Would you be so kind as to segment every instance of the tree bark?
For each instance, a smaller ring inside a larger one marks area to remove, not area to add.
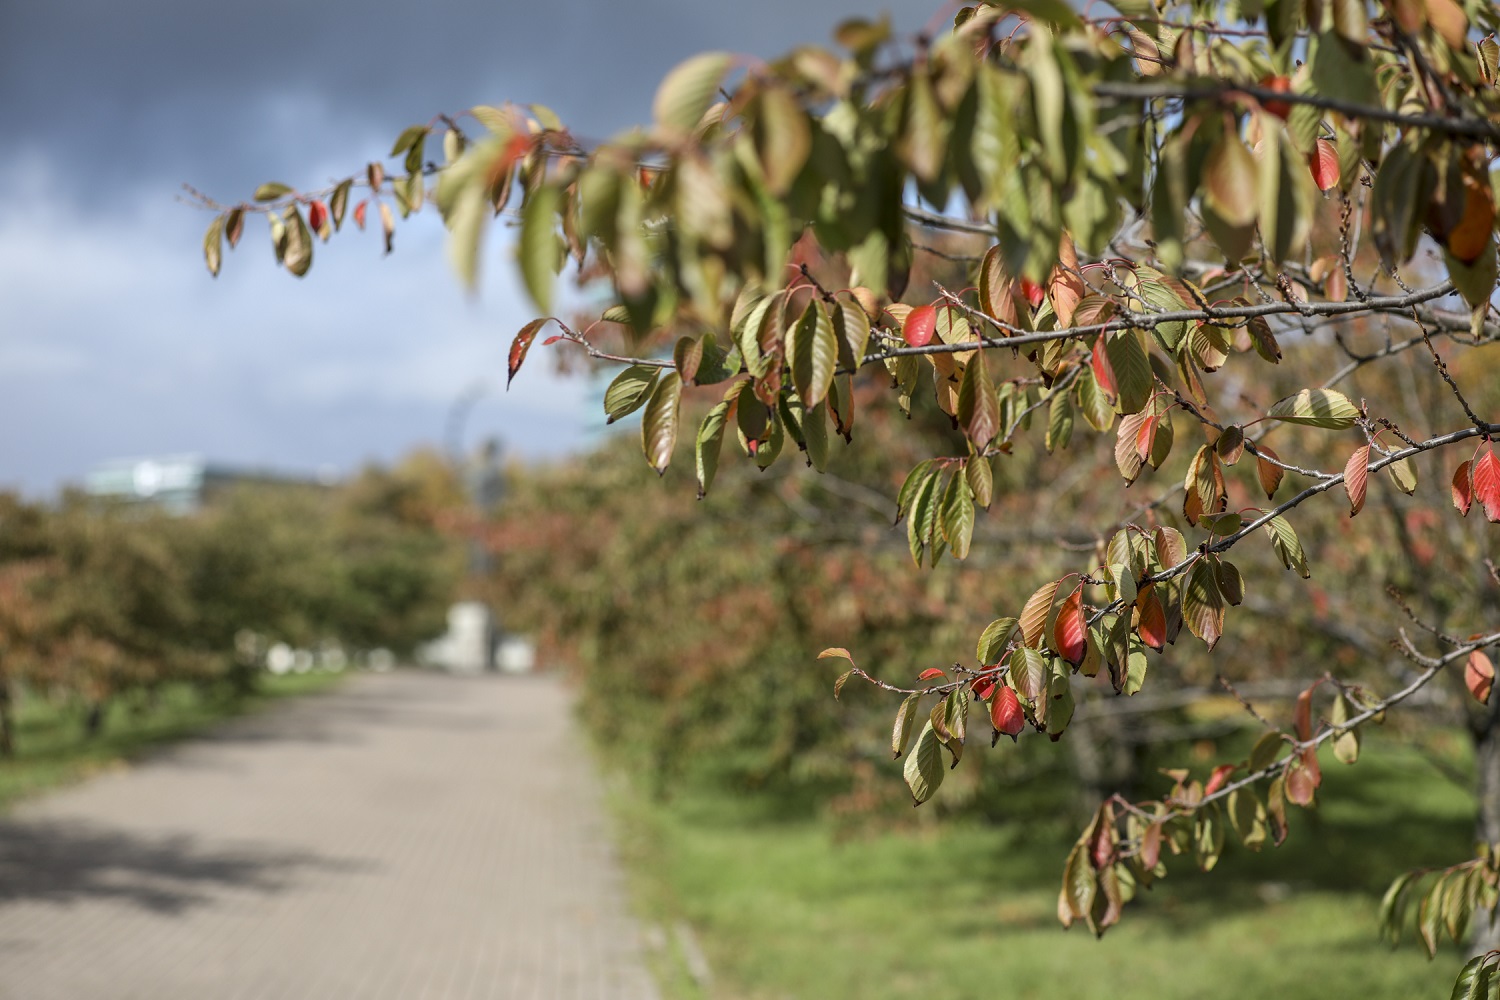
[[[1476,838],[1478,842],[1494,845],[1500,844],[1500,697],[1492,697],[1482,713],[1471,717],[1470,727],[1473,738],[1476,780]],[[1470,946],[1472,955],[1495,949],[1500,949],[1500,920],[1487,911],[1476,911],[1473,918]]]
[[[87,739],[94,739],[101,733],[103,725],[105,708],[108,700],[101,699],[90,704],[84,723],[84,734]]]
[[[8,759],[14,757],[14,699],[10,679],[0,674],[0,756]]]

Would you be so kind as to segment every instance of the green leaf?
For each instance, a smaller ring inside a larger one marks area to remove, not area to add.
[[[217,277],[221,266],[223,237],[226,221],[226,215],[221,214],[212,221],[205,234],[203,243],[206,266],[212,276]]]
[[[298,277],[304,276],[310,268],[313,250],[312,236],[299,209],[294,205],[285,214],[285,233],[286,241],[282,262],[289,272]]]
[[[793,385],[805,405],[810,408],[822,402],[832,381],[838,354],[838,346],[830,317],[822,302],[815,299],[809,301],[801,317],[789,332],[786,348],[790,361]]]
[[[1070,396],[1066,391],[1053,391],[1051,398],[1048,427],[1045,437],[1045,447],[1049,453],[1066,448],[1071,440],[1074,423],[1073,409]]]
[[[348,197],[353,183],[352,179],[346,179],[337,185],[330,199],[330,214],[336,231],[340,230],[346,214]]]
[[[860,367],[871,335],[871,322],[860,305],[845,302],[838,305],[833,312],[833,326],[838,344],[838,369],[851,372]]]
[[[463,284],[471,290],[477,287],[480,249],[486,224],[492,213],[487,192],[479,183],[469,183],[459,191],[444,216],[450,227],[448,246],[450,261]]]
[[[908,474],[898,496],[896,522],[900,521],[901,517],[909,513],[916,498],[931,477],[937,475],[937,459],[928,459],[919,463]]]
[[[1092,912],[1097,889],[1097,880],[1089,856],[1086,833],[1084,838],[1071,850],[1066,861],[1058,909],[1059,918],[1065,927],[1070,927],[1075,920],[1087,918]]]
[[[957,559],[964,560],[969,553],[975,517],[973,496],[966,476],[956,474],[951,477],[943,499],[940,522],[942,536]]]
[[[972,452],[964,464],[964,472],[977,505],[988,509],[993,499],[993,469],[989,459],[981,455]]]
[[[941,477],[934,468],[933,473],[925,477],[913,500],[908,515],[908,537],[909,549],[916,565],[920,568],[925,547],[932,543],[937,505],[938,485],[941,481]]]
[[[695,456],[699,500],[705,497],[714,480],[720,455],[730,401],[724,400],[714,406],[705,417],[699,428],[695,446]]]
[[[913,797],[915,806],[928,800],[942,784],[945,771],[940,756],[941,743],[929,719],[924,727],[904,767],[904,776]]]
[[[1009,664],[1009,674],[1012,687],[1024,698],[1033,702],[1045,697],[1050,674],[1046,659],[1040,651],[1027,647],[1018,647],[1013,651]]]
[[[998,396],[988,373],[984,351],[976,351],[965,367],[960,383],[956,408],[956,420],[977,449],[984,449],[1001,431]]]
[[[682,382],[680,375],[675,371],[668,371],[658,382],[648,401],[642,424],[643,449],[648,462],[659,474],[663,474],[670,463],[677,436]]]
[[[1193,564],[1182,597],[1182,616],[1192,633],[1204,641],[1211,650],[1222,635],[1224,618],[1224,604],[1209,557],[1201,557]]]
[[[1121,414],[1136,414],[1145,408],[1154,387],[1154,376],[1148,356],[1135,332],[1129,330],[1107,336],[1105,344],[1106,354],[1115,375],[1118,394],[1116,407]]]
[[[829,446],[827,412],[828,407],[822,403],[805,411],[802,423],[802,433],[809,464],[820,473],[826,470]]]
[[[1340,762],[1351,765],[1357,762],[1360,748],[1360,738],[1357,728],[1349,728],[1340,733],[1333,740],[1334,755]],[[1345,693],[1341,691],[1336,695],[1329,722],[1336,731],[1345,727],[1349,718],[1358,713]]]
[[[1451,1000],[1483,1000],[1488,991],[1488,978],[1486,964],[1490,961],[1491,955],[1483,954],[1471,958],[1462,968],[1454,984],[1451,994]]]
[[[1304,389],[1275,403],[1267,413],[1267,418],[1295,424],[1331,429],[1344,429],[1353,425],[1359,416],[1359,409],[1345,396],[1336,390],[1328,389]]]
[[[802,171],[812,149],[812,135],[807,115],[796,98],[784,88],[772,86],[763,91],[755,106],[756,114],[753,127],[756,148],[767,188],[776,197],[784,196]]]
[[[923,182],[935,181],[943,170],[947,152],[948,121],[939,104],[924,66],[914,68],[906,93],[905,121],[898,147],[901,158],[910,171]]]
[[[276,182],[270,182],[259,185],[253,195],[254,200],[261,202],[273,201],[286,195],[292,193],[293,189],[288,185]]]
[[[1413,495],[1417,488],[1418,482],[1416,465],[1411,457],[1406,457],[1398,460],[1385,467],[1393,482],[1402,492],[1408,495]]]
[[[713,102],[720,86],[733,63],[733,56],[723,52],[710,52],[697,55],[681,63],[668,73],[659,86],[653,102],[653,113],[658,125],[671,134],[686,134],[694,131]]]
[[[419,148],[429,131],[428,127],[424,125],[414,125],[408,127],[399,135],[394,144],[389,155],[393,157],[409,151],[415,147]]]
[[[1402,926],[1405,922],[1405,916],[1408,899],[1406,891],[1422,874],[1418,871],[1410,871],[1398,876],[1391,884],[1384,895],[1379,909],[1382,934],[1392,946],[1398,943]]]
[[[553,187],[544,185],[531,193],[523,209],[521,234],[519,242],[520,268],[529,293],[539,309],[544,312],[550,311],[553,281],[561,261],[561,247],[555,232],[555,222],[560,199],[559,192]]]
[[[1017,626],[1017,619],[1010,617],[997,619],[989,624],[980,635],[976,648],[976,659],[980,665],[987,666],[996,664],[1004,653],[1009,639]]]
[[[1267,838],[1268,830],[1266,807],[1253,786],[1247,786],[1231,792],[1228,798],[1227,809],[1232,826],[1246,848],[1258,852]]]
[[[611,382],[604,395],[603,404],[608,423],[612,423],[635,411],[647,401],[662,370],[656,367],[644,365],[631,365],[620,372]]]
[[[911,694],[904,700],[897,713],[893,725],[891,746],[894,759],[899,759],[905,752],[912,734],[912,724],[916,718],[920,694]]]
[[[1273,550],[1286,568],[1295,570],[1303,579],[1310,578],[1310,570],[1299,539],[1292,527],[1282,516],[1278,515],[1269,520],[1264,527],[1273,544]]]
[[[1113,426],[1115,414],[1112,400],[1099,385],[1096,378],[1091,370],[1085,369],[1077,379],[1076,390],[1078,407],[1084,418],[1096,431],[1103,432],[1107,431]]]
[[[1201,870],[1207,872],[1215,867],[1222,853],[1225,840],[1224,827],[1217,802],[1199,809],[1194,818],[1193,843],[1195,857]]]
[[[1255,221],[1256,164],[1249,151],[1235,132],[1223,131],[1204,162],[1204,180],[1205,202],[1232,226],[1247,226]]]

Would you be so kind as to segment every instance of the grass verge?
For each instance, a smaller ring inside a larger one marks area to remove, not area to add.
[[[1473,800],[1464,789],[1439,777],[1427,760],[1392,741],[1369,738],[1357,766],[1327,764],[1319,809],[1294,812],[1288,843],[1257,855],[1231,846],[1216,871],[1199,874],[1188,857],[1169,860],[1169,876],[1128,908],[1122,923],[1097,942],[1081,926],[1065,934],[1055,922],[1056,897],[1071,824],[1043,818],[990,825],[955,820],[838,843],[827,823],[814,816],[789,817],[764,796],[688,783],[665,802],[652,800],[620,781],[613,796],[637,905],[657,943],[652,957],[666,997],[786,1000],[790,998],[1067,997],[1071,1000],[1255,997],[1301,998],[1446,996],[1462,958],[1452,947],[1430,963],[1411,935],[1394,951],[1377,939],[1376,909],[1389,879],[1411,866],[1452,863],[1470,855]],[[715,975],[707,989],[691,976],[675,928],[690,925]]]
[[[17,707],[15,755],[8,759],[0,758],[0,812],[8,808],[21,798],[84,779],[92,774],[118,766],[152,748],[187,737],[225,719],[241,715],[287,697],[325,690],[337,684],[345,674],[317,673],[262,676],[255,692],[243,698],[183,683],[163,686],[150,704],[140,698],[122,697],[111,702],[100,733],[90,740],[85,734],[82,713],[74,706],[23,693]]]

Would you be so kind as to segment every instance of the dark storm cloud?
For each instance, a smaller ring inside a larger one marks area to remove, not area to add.
[[[602,136],[647,117],[653,86],[673,63],[698,50],[720,48],[769,56],[802,41],[826,41],[836,21],[859,9],[858,0],[772,0],[734,4],[661,0],[627,3],[499,3],[470,0],[427,5],[376,0],[229,0],[59,0],[6,3],[0,18],[0,85],[9,144],[40,145],[56,155],[56,166],[78,181],[80,197],[103,198],[120,183],[187,180],[236,191],[269,175],[290,175],[312,158],[370,156],[372,148],[351,149],[359,139],[388,141],[405,124],[479,103],[509,99],[548,103],[579,131]],[[890,6],[900,26],[915,29],[934,8],[927,0],[903,0]]]
[[[509,336],[531,313],[507,265],[503,234],[492,240],[481,299],[465,298],[445,269],[436,219],[402,225],[396,255],[381,259],[376,235],[347,233],[323,250],[305,283],[276,270],[263,228],[250,228],[217,282],[204,274],[199,241],[208,217],[173,200],[184,180],[226,200],[239,200],[264,179],[313,187],[385,153],[403,126],[480,103],[546,102],[583,136],[602,137],[647,118],[655,85],[672,64],[711,47],[771,57],[803,41],[826,41],[834,23],[858,9],[861,0],[770,0],[737,4],[659,0],[631,3],[395,2],[380,0],[0,0],[0,304],[0,484],[45,493],[110,457],[196,450],[218,460],[299,469],[350,468],[368,457],[388,458],[441,437],[449,408],[481,377],[496,385]],[[592,386],[554,379],[534,364],[511,393],[489,392],[471,415],[467,438],[500,433],[517,453],[537,457],[581,446],[602,426]],[[898,28],[915,31],[931,13],[935,0],[889,2]]]

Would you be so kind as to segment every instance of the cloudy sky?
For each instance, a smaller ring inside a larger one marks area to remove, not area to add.
[[[583,135],[602,136],[647,118],[655,83],[680,58],[713,47],[771,57],[804,40],[823,41],[842,17],[888,10],[903,31],[920,28],[937,6],[935,0],[765,0],[756,3],[457,0],[441,3],[260,0],[63,0],[0,5],[0,374],[0,486],[43,496],[110,458],[193,452],[223,461],[299,470],[346,470],[440,440],[453,400],[481,381],[488,386],[465,426],[466,443],[498,433],[514,453],[542,458],[586,443],[602,424],[584,379],[557,380],[538,365],[503,393],[504,351],[529,310],[497,247],[477,300],[464,295],[443,264],[441,226],[434,213],[400,230],[396,254],[383,259],[376,232],[349,234],[317,252],[311,274],[302,282],[277,269],[263,224],[253,220],[216,281],[202,267],[201,236],[211,217],[177,199],[183,181],[231,202],[271,179],[313,188],[385,154],[403,126],[480,103],[543,102]]]

